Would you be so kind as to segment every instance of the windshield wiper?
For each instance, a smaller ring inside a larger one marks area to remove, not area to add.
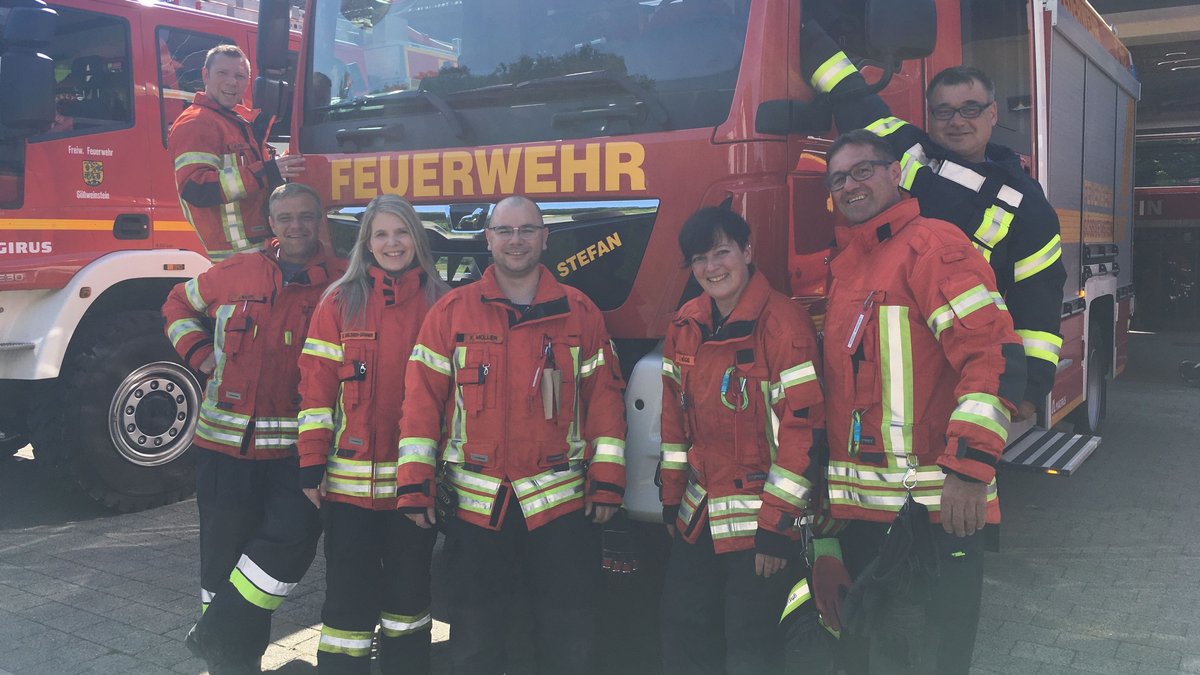
[[[497,84],[478,88],[453,92],[448,95],[454,98],[466,98],[482,95],[512,93],[539,88],[565,85],[602,83],[615,85],[644,105],[650,118],[663,129],[669,129],[670,121],[669,113],[658,96],[649,90],[633,82],[629,77],[612,73],[606,70],[595,70],[523,81],[516,83]]]
[[[464,125],[461,115],[456,111],[440,96],[433,92],[418,89],[389,92],[381,94],[362,96],[336,104],[314,108],[312,112],[330,112],[350,110],[360,110],[370,105],[377,105],[389,103],[403,103],[410,100],[423,100],[433,107],[442,117],[451,133],[460,140],[469,143],[471,142],[470,134]]]

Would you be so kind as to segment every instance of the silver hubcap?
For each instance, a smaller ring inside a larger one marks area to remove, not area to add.
[[[187,450],[194,434],[199,410],[200,388],[195,378],[186,368],[173,362],[163,361],[144,365],[130,373],[118,388],[113,398],[109,418],[110,435],[117,450],[129,461],[140,466],[159,466],[173,461]]]

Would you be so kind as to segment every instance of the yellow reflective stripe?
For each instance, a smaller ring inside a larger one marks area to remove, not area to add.
[[[990,292],[983,284],[979,284],[958,295],[954,298],[950,299],[949,304],[959,319],[963,319],[983,307],[994,304]]]
[[[436,458],[436,441],[427,438],[410,437],[399,440],[399,455],[398,464],[418,463],[434,466]]]
[[[882,408],[881,433],[884,449],[889,455],[889,464],[905,466],[912,449],[912,427],[914,419],[914,401],[913,370],[910,327],[908,317],[909,308],[904,306],[887,305],[879,307],[879,326]]]
[[[685,524],[690,522],[703,501],[707,493],[705,489],[697,483],[693,479],[689,478],[678,512],[678,516]]]
[[[222,157],[224,164],[219,170],[219,181],[227,203],[245,198],[247,192],[241,176],[237,157],[232,154],[227,154]]]
[[[689,446],[684,444],[670,444],[664,443],[661,445],[662,457],[662,470],[686,470],[688,466],[688,452]]]
[[[789,593],[780,619],[781,623],[787,616],[812,598],[807,578],[800,579],[793,587]]]
[[[595,371],[606,363],[603,347],[590,358],[583,361],[579,367],[579,373],[581,378],[586,378],[593,374]],[[573,347],[572,350],[578,350]]]
[[[818,91],[824,93],[831,92],[843,79],[858,71],[849,59],[844,52],[839,51],[815,70],[811,82],[812,86]]]
[[[334,427],[333,420],[333,409],[329,407],[320,407],[300,410],[298,414],[298,429],[299,433],[316,430],[328,430],[332,431]]]
[[[175,170],[179,170],[192,164],[198,164],[218,169],[220,168],[221,158],[215,154],[202,152],[184,152],[177,156],[174,161]]]
[[[1058,363],[1063,340],[1060,336],[1047,332],[1023,329],[1017,329],[1016,332],[1022,339],[1025,353],[1027,357],[1038,358],[1049,362],[1054,365]]]
[[[732,495],[721,497],[710,497],[708,506],[710,517],[716,518],[729,515],[746,514],[756,514],[761,509],[762,501],[759,497],[752,495]]]
[[[243,217],[239,201],[230,201],[221,206],[221,215],[226,238],[236,252],[252,249],[256,246],[246,238],[242,230]]]
[[[926,323],[933,333],[935,338],[940,339],[940,335],[943,331],[951,326],[955,315],[949,304],[945,304],[932,312]]]
[[[341,363],[344,358],[344,353],[342,345],[321,340],[310,337],[305,340],[302,353],[311,356],[327,359]]]
[[[998,292],[991,292],[991,297],[993,302],[998,308],[1002,310],[1007,311],[1007,307],[1003,296]]]
[[[592,462],[607,462],[625,466],[625,444],[624,440],[610,437],[597,437],[594,442],[595,451]]]
[[[327,470],[350,477],[360,476],[369,479],[373,473],[373,462],[370,460],[353,460],[339,457],[335,454],[329,457],[327,464]]]
[[[662,370],[663,376],[672,379],[677,385],[680,383],[681,377],[680,370],[670,358],[663,357],[662,362]]]
[[[420,363],[441,374],[447,376],[451,376],[451,365],[448,358],[437,353],[422,344],[417,344],[414,347],[409,360]]]
[[[522,513],[528,517],[572,500],[582,498],[584,490],[584,474],[582,466],[570,466],[564,470],[550,470],[533,476],[512,481],[511,485],[521,507]]]
[[[940,509],[940,497],[945,475],[938,467],[917,467],[909,477],[909,469],[890,470],[841,461],[830,461],[827,476],[831,504],[894,512],[902,506],[909,491],[903,484],[907,475],[914,486],[911,491],[915,500],[934,510]],[[998,497],[994,479],[987,488],[987,501],[993,501]]]
[[[243,553],[229,579],[246,600],[264,609],[273,610],[279,605],[287,594],[295,587],[298,583],[280,581],[265,571],[248,556]]]
[[[877,120],[868,125],[865,129],[881,137],[886,137],[907,124],[905,121],[895,117],[885,117]]]
[[[974,238],[989,249],[993,249],[1007,236],[1014,215],[998,205],[993,205],[984,211],[980,225],[974,233]]]
[[[982,393],[971,393],[960,397],[957,406],[951,416],[951,422],[955,421],[973,424],[983,428],[997,435],[1002,443],[1007,441],[1007,425],[1010,420],[1010,414],[1007,408],[996,396]]]
[[[798,365],[780,372],[780,383],[784,390],[797,385],[816,380],[817,376],[815,367],[812,361],[806,361]]]
[[[184,318],[173,322],[168,328],[168,336],[173,345],[177,347],[180,340],[189,333],[199,333],[205,337],[209,336],[200,320],[193,318]]]
[[[404,615],[381,612],[379,621],[382,633],[387,637],[397,637],[417,632],[423,629],[430,629],[432,625],[431,613],[427,610],[419,614],[413,615]]]
[[[802,476],[787,470],[777,465],[773,465],[770,469],[764,488],[765,492],[797,508],[802,509],[808,504],[811,488],[810,482]]]
[[[198,278],[194,278],[187,281],[184,285],[186,296],[192,309],[198,312],[203,312],[207,309],[208,304],[201,295],[199,288],[199,283]]]
[[[1018,282],[1033,276],[1050,266],[1061,257],[1061,241],[1060,236],[1055,234],[1050,241],[1037,252],[1030,256],[1016,262],[1014,266],[1014,281]]]
[[[318,647],[318,651],[329,653],[337,653],[359,658],[369,657],[375,631],[346,631],[324,626],[321,631]]]

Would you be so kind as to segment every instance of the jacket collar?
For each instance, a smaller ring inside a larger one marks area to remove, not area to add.
[[[534,298],[528,309],[523,311],[508,299],[500,287],[496,278],[494,265],[487,267],[479,283],[481,300],[485,303],[493,303],[506,308],[511,326],[557,316],[569,314],[570,308],[564,287],[556,281],[549,270],[543,265],[539,265],[539,279]]]
[[[331,272],[330,264],[331,260],[324,250],[322,245],[318,241],[318,250],[308,262],[304,269],[292,278],[288,285],[295,284],[316,285],[327,284],[335,280]],[[275,269],[279,269],[278,259],[280,246],[277,238],[272,238],[264,244],[263,248],[258,252],[273,264]]]
[[[919,216],[920,206],[917,199],[906,198],[865,223],[849,226],[841,225],[835,228],[838,249],[845,249],[856,244],[869,251],[896,234]]]
[[[374,293],[383,296],[385,306],[392,306],[396,304],[397,299],[404,299],[419,291],[425,276],[423,270],[415,266],[407,270],[396,278],[378,266],[371,263],[368,268],[368,281]]]
[[[232,110],[224,108],[215,102],[202,91],[195,93],[193,104],[212,110],[222,115],[239,118],[243,122],[249,123],[256,119],[260,112],[259,110],[249,108],[241,104],[236,105]]]
[[[694,322],[699,326],[704,340],[720,341],[746,338],[753,333],[758,319],[766,305],[771,293],[771,287],[763,274],[754,268],[746,286],[729,316],[717,330],[713,330],[715,301],[706,293],[702,293],[697,300],[689,303],[680,311],[678,322]]]

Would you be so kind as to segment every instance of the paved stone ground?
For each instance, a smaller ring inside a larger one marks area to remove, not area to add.
[[[1134,335],[1130,370],[1110,388],[1106,441],[1075,477],[1060,479],[1006,470],[1000,478],[1004,518],[1001,553],[988,555],[982,618],[973,673],[1200,673],[1200,503],[1197,474],[1200,458],[1200,390],[1180,384],[1174,368],[1180,358],[1200,358],[1200,334]],[[181,640],[197,616],[197,530],[194,501],[136,514],[111,515],[72,493],[51,488],[35,464],[20,457],[0,462],[0,674],[26,675],[202,673],[204,665],[186,652]],[[262,664],[279,672],[313,672],[325,567],[319,556],[310,573],[276,614],[272,644]],[[604,668],[613,673],[657,673],[652,662]],[[630,613],[635,618],[653,604],[652,594],[640,589],[632,593],[643,606]],[[652,653],[652,646],[625,643],[620,652]],[[445,672],[444,649],[434,647],[439,672]],[[439,622],[434,639],[444,641],[448,628]]]

